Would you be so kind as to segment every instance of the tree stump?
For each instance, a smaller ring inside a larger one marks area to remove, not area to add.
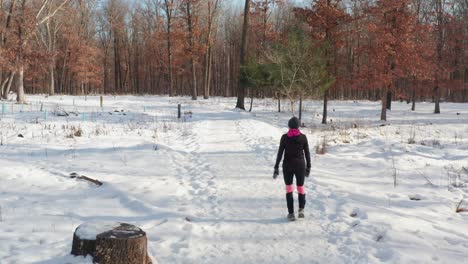
[[[88,255],[95,256],[96,246],[96,236],[101,233],[108,231],[121,225],[118,223],[109,223],[87,222],[89,223],[84,223],[77,227],[74,233],[73,237],[73,241],[71,254],[77,256],[84,256]]]
[[[94,257],[94,255],[96,247],[96,240],[83,239],[78,236],[75,231],[74,235],[73,236],[73,241],[71,254],[75,256],[85,256],[90,255]]]
[[[102,264],[148,264],[147,249],[147,240],[146,233],[139,228],[132,225],[122,223],[120,226],[109,231],[97,235],[96,244],[96,251],[95,262]]]
[[[146,233],[138,227],[124,223],[112,223],[108,224],[96,223],[86,223],[81,225],[76,229],[73,237],[72,254],[76,256],[84,256],[89,255],[93,256],[93,262],[101,264],[151,264],[152,262],[147,253],[147,240]]]

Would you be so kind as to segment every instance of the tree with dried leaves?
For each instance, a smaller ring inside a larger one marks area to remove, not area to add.
[[[313,3],[311,8],[295,8],[295,14],[305,20],[309,25],[309,32],[318,42],[321,47],[325,48],[326,63],[329,79],[339,79],[337,70],[338,66],[336,63],[337,52],[341,47],[346,31],[344,26],[350,21],[350,17],[343,9],[341,0],[318,0]],[[323,90],[323,107],[322,124],[326,124],[327,120],[329,93],[329,89]]]

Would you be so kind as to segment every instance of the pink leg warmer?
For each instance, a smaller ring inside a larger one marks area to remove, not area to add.
[[[300,194],[305,194],[305,190],[304,186],[297,186],[297,192]]]

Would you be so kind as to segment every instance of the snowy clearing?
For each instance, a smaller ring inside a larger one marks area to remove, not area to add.
[[[468,212],[456,213],[456,206],[464,199],[459,208],[468,208],[468,104],[442,103],[442,114],[434,116],[432,103],[419,103],[414,113],[406,103],[394,103],[385,127],[379,122],[380,102],[330,102],[330,122],[327,126],[320,125],[322,102],[306,102],[304,120],[307,127],[301,131],[308,136],[312,154],[312,176],[306,180],[307,201],[305,220],[289,223],[284,219],[287,212],[282,177],[274,181],[271,177],[280,136],[286,131],[290,112],[276,113],[277,102],[270,100],[256,100],[253,113],[234,111],[235,98],[217,98],[195,101],[183,98],[125,96],[104,98],[104,109],[99,109],[99,97],[56,97],[29,96],[30,105],[17,105],[6,101],[0,125],[0,263],[39,263],[43,264],[92,263],[91,258],[69,256],[74,229],[83,222],[124,222],[136,225],[147,232],[149,253],[156,263],[465,263],[468,256]],[[68,177],[73,172],[103,181],[103,186]],[[315,146],[327,144],[325,155],[315,155]],[[177,120],[177,103],[182,103],[183,119]],[[58,116],[62,111],[75,112],[68,116]]]

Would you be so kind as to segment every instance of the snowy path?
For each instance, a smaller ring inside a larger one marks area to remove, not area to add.
[[[212,120],[196,122],[189,133],[181,141],[187,152],[182,162],[177,162],[179,167],[183,167],[183,185],[189,186],[190,193],[187,197],[189,206],[188,210],[193,217],[185,226],[191,241],[189,253],[184,255],[183,263],[238,263],[241,255],[243,263],[300,263],[306,260],[310,263],[322,263],[326,260],[333,260],[334,253],[330,252],[326,234],[312,214],[307,213],[307,219],[293,223],[285,221],[286,211],[282,178],[275,181],[270,176],[276,151],[277,138],[272,138],[271,133],[281,135],[281,130],[263,122],[242,118],[240,113],[235,113],[223,120]],[[307,245],[311,237],[316,241],[313,245]]]

